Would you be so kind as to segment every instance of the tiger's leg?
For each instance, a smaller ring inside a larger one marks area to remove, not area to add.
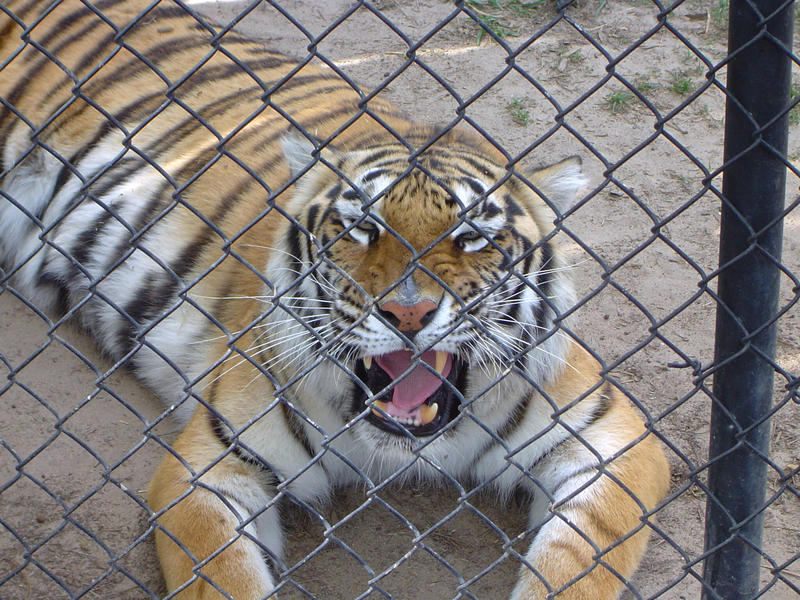
[[[623,585],[622,578],[630,579],[645,550],[650,530],[640,522],[646,512],[652,510],[666,493],[669,482],[669,468],[661,448],[652,436],[643,439],[599,470],[590,464],[598,462],[596,456],[587,450],[587,444],[607,460],[638,438],[645,430],[628,402],[618,396],[604,419],[580,433],[582,441],[574,439],[536,465],[535,474],[549,492],[549,496],[540,490],[531,508],[531,527],[544,523],[536,533],[511,600],[536,600],[553,597],[559,600],[611,600],[618,597]]]
[[[169,592],[187,586],[176,596],[178,600],[232,598],[243,600],[269,597],[275,586],[277,576],[271,570],[272,556],[280,556],[282,541],[277,507],[266,508],[275,495],[274,482],[267,479],[263,469],[233,453],[225,454],[225,447],[213,432],[208,411],[201,406],[173,446],[174,453],[165,457],[149,487],[148,502],[154,513],[167,509],[157,517],[156,542],[157,554]]]

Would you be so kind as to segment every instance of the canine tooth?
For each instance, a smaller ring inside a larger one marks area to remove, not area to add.
[[[363,360],[366,370],[370,369],[372,365],[372,357],[368,356],[363,358]]]
[[[438,403],[434,403],[430,405],[424,405],[420,408],[420,412],[421,424],[426,425],[432,421],[436,416],[438,412]]]
[[[372,413],[381,418],[385,418],[383,413],[379,412],[378,408],[386,413],[388,407],[388,403],[383,401],[376,400],[373,402]]]
[[[446,363],[447,357],[447,353],[443,351],[436,351],[435,358],[435,368],[437,372],[441,374],[443,371]]]

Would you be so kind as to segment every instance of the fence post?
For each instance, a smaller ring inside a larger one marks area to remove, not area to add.
[[[770,427],[768,416],[772,400],[779,282],[788,126],[787,110],[791,80],[789,52],[792,46],[793,2],[782,0],[731,0],[728,45],[730,60],[728,65],[723,194],[721,221],[715,354],[714,399],[711,416],[705,549],[708,554],[705,562],[703,598],[752,599],[759,590],[762,533]]]

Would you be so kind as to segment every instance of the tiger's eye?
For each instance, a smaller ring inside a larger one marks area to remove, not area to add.
[[[478,231],[473,230],[462,233],[455,238],[456,245],[462,250],[469,252],[474,252],[484,248],[489,243],[486,235]]]
[[[364,220],[355,227],[355,229],[367,235],[370,244],[376,242],[379,236],[379,230],[377,225],[373,221]]]

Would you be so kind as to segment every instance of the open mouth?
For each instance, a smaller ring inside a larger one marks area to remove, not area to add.
[[[403,435],[407,431],[416,436],[428,436],[437,432],[457,416],[461,395],[457,390],[461,390],[466,369],[463,364],[455,355],[440,351],[429,350],[413,360],[414,352],[402,350],[359,360],[355,373],[366,385],[376,399],[371,404],[372,410],[366,419],[372,424],[386,431]],[[366,392],[361,389],[355,410],[360,411],[370,400]]]

